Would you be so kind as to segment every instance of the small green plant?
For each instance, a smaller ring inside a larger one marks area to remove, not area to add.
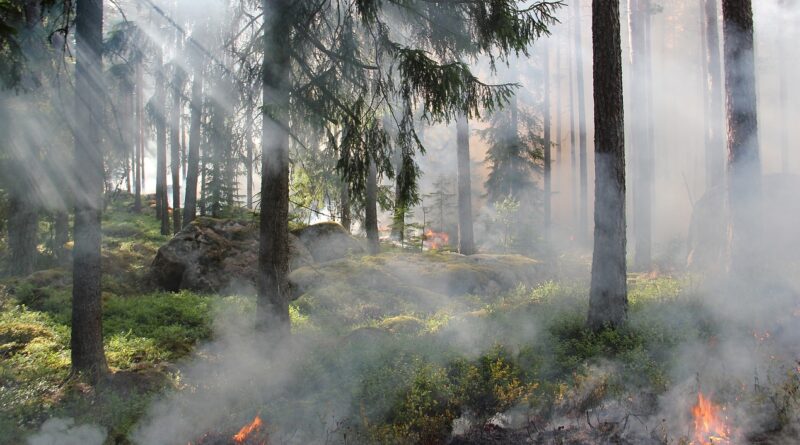
[[[517,214],[520,208],[520,201],[512,197],[507,197],[495,204],[496,215],[492,221],[500,227],[500,244],[503,248],[505,252],[510,252],[515,244],[515,237],[513,228],[515,224]]]

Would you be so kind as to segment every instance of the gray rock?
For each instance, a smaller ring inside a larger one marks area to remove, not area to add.
[[[325,262],[346,257],[352,254],[363,254],[365,251],[364,247],[360,241],[352,236],[344,227],[337,223],[333,222],[324,222],[293,231],[292,234],[298,237],[308,249],[316,262]]]
[[[157,285],[169,291],[178,291],[184,289],[200,292],[231,294],[232,293],[251,293],[255,288],[258,259],[258,231],[255,225],[247,221],[227,220],[201,217],[185,227],[166,244],[159,249],[152,265],[151,274]],[[290,234],[290,246],[291,268],[295,269],[313,263],[313,258],[298,238]]]

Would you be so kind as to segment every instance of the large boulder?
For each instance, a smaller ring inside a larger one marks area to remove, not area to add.
[[[185,227],[166,244],[159,249],[152,265],[152,276],[158,286],[170,291],[185,289],[201,292],[230,294],[231,293],[251,293],[255,288],[258,259],[258,231],[256,226],[249,221],[229,220],[200,217]],[[290,234],[290,248],[291,268],[293,269],[313,263],[312,256],[298,238]]]
[[[316,262],[325,262],[345,257],[352,254],[363,254],[365,250],[361,242],[355,238],[340,224],[333,222],[325,222],[312,225],[294,231],[291,233],[297,237],[308,249]]]
[[[782,262],[800,262],[800,215],[800,201],[796,198],[800,189],[800,176],[788,174],[765,175],[762,184],[763,199],[761,208],[752,210],[758,212],[763,228],[763,235],[760,241],[763,250],[766,254],[764,260]],[[724,269],[728,237],[725,206],[725,188],[717,187],[710,190],[695,204],[690,225],[688,266],[695,271],[712,271]]]

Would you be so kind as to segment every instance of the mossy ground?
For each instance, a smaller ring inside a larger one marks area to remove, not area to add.
[[[624,400],[637,394],[663,394],[676,383],[673,362],[683,344],[712,342],[721,329],[690,278],[630,276],[630,324],[623,330],[592,332],[584,328],[588,299],[585,281],[547,281],[533,288],[522,287],[499,295],[470,295],[422,304],[418,293],[411,300],[400,285],[395,293],[363,293],[356,284],[393,258],[384,255],[343,262],[341,276],[326,284],[324,297],[308,291],[290,307],[295,334],[320,345],[298,361],[296,374],[270,403],[257,409],[275,425],[305,424],[325,406],[349,402],[352,417],[320,431],[336,440],[347,433],[350,443],[444,443],[455,419],[468,412],[479,420],[520,405],[541,416],[584,412],[610,396]],[[0,443],[20,443],[49,417],[60,416],[101,425],[109,431],[108,443],[128,443],[131,430],[157,395],[193,388],[181,373],[181,363],[194,357],[197,344],[214,338],[213,321],[216,313],[233,311],[241,318],[251,317],[254,306],[252,298],[157,292],[147,283],[146,272],[158,246],[165,241],[152,214],[133,215],[124,201],[111,206],[104,219],[104,326],[107,356],[113,376],[94,388],[69,377],[70,275],[67,268],[44,270],[24,279],[4,279],[0,287]],[[450,267],[447,254],[430,254],[445,267]],[[341,376],[334,386],[329,383],[330,375]],[[786,406],[797,402],[796,394],[787,399]]]

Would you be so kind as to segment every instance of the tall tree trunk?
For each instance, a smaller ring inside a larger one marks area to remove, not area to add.
[[[575,53],[577,84],[577,98],[579,135],[579,166],[580,193],[578,230],[578,240],[585,245],[588,240],[588,182],[587,159],[587,140],[585,96],[581,30],[580,9],[580,0],[576,0],[574,9],[575,25],[574,33],[575,43]]]
[[[399,146],[395,152],[395,163],[396,167],[395,176],[395,197],[392,228],[392,240],[399,241],[401,245],[404,239],[405,225],[405,214],[406,210],[401,191],[403,186],[402,183],[403,178],[402,165],[402,156],[401,149]]]
[[[635,244],[634,257],[634,269],[647,272],[651,268],[652,248],[652,206],[654,198],[654,158],[652,142],[649,137],[652,121],[648,111],[648,104],[650,94],[648,77],[650,61],[650,50],[647,37],[648,22],[650,21],[650,0],[628,0],[629,10],[630,54],[632,69],[631,77],[633,109],[639,110],[632,119],[631,143],[632,147],[634,188],[633,189],[633,232]]]
[[[137,213],[141,212],[142,204],[142,160],[144,141],[144,122],[143,89],[143,78],[141,62],[137,62],[135,69],[135,80],[134,91],[135,99],[135,114],[136,118],[135,127],[135,131],[134,184],[134,212]]]
[[[126,191],[129,195],[133,192],[132,181],[133,165],[135,161],[135,140],[133,136],[134,131],[135,101],[133,85],[125,85],[125,96],[123,100],[124,110],[122,117],[123,121],[122,126],[124,130],[124,134],[125,171]]]
[[[366,179],[365,202],[365,228],[367,236],[369,252],[374,255],[380,252],[377,212],[377,196],[378,192],[377,175],[377,168],[374,161],[370,159],[368,170],[368,174]]]
[[[758,277],[757,267],[762,257],[758,247],[760,243],[761,171],[758,140],[757,111],[752,4],[750,0],[722,0],[724,47],[725,84],[728,131],[728,202],[730,213],[730,275],[741,280]]]
[[[543,137],[544,147],[544,234],[545,240],[549,241],[550,237],[551,221],[552,185],[552,175],[551,132],[551,119],[550,76],[550,66],[549,47],[547,43],[544,43],[543,69],[544,85],[544,133]]]
[[[626,251],[625,195],[625,159],[622,64],[619,5],[619,0],[593,0],[592,9],[593,64],[595,143],[595,183],[594,242],[588,322],[589,327],[596,330],[607,326],[616,327],[625,322],[627,316]]]
[[[351,207],[349,185],[347,181],[343,179],[340,189],[340,198],[341,212],[340,217],[342,226],[349,232],[351,231],[352,222],[351,213]]]
[[[708,189],[723,184],[725,171],[724,160],[725,149],[723,136],[724,128],[722,88],[723,89],[717,4],[719,0],[704,0],[704,15],[705,19],[704,34],[706,51],[707,81],[707,95],[709,102],[709,108],[707,116],[705,147],[706,151],[705,157],[706,161],[706,181]]]
[[[289,269],[289,232],[288,223],[289,201],[289,141],[288,124],[289,92],[291,88],[290,65],[290,54],[286,41],[292,30],[292,19],[291,3],[287,0],[261,0],[265,17],[264,46],[265,54],[262,70],[264,112],[263,117],[261,202],[259,244],[259,264],[258,294],[256,316],[256,329],[261,332],[269,332],[280,337],[290,334],[288,273]]]
[[[71,356],[73,372],[84,374],[92,381],[96,381],[108,370],[103,348],[101,282],[101,219],[103,180],[103,152],[99,128],[103,120],[102,114],[104,96],[103,92],[102,65],[103,2],[99,0],[78,0],[75,20],[76,24],[76,97],[75,168],[81,169],[75,175],[79,192],[75,194],[74,249],[71,337]]]
[[[578,194],[579,184],[579,175],[577,163],[577,154],[578,136],[576,128],[575,81],[576,74],[574,69],[575,45],[569,45],[570,53],[568,68],[569,76],[568,80],[569,86],[569,123],[570,129],[569,133],[571,182],[570,186],[572,206],[572,220],[575,225],[573,236],[577,239],[577,233],[579,229],[578,210],[579,204]]]
[[[184,80],[183,70],[176,65],[173,76],[172,95],[172,101],[170,119],[170,156],[172,180],[173,220],[173,233],[177,233],[182,229],[181,211],[180,200],[181,202],[180,189],[181,167],[181,120],[182,104],[181,100]]]
[[[166,97],[163,60],[163,55],[161,50],[157,48],[155,66],[156,72],[155,117],[157,154],[156,181],[156,201],[157,217],[161,223],[161,235],[170,235],[168,210],[169,204],[167,190],[167,161],[166,146],[167,142],[166,127]]]
[[[559,38],[556,42],[555,78],[556,82],[555,88],[556,108],[556,131],[555,140],[557,145],[556,148],[556,163],[560,168],[563,158],[563,134],[562,89],[562,48],[561,41]],[[563,174],[559,173],[559,179],[558,183],[562,184],[561,176]]]
[[[194,54],[195,61],[191,93],[191,118],[189,140],[184,212],[183,219],[184,226],[189,224],[196,218],[197,212],[197,191],[198,173],[200,158],[201,131],[203,104],[202,102],[203,86],[203,58],[198,54]]]
[[[457,119],[457,170],[458,202],[458,243],[459,253],[466,255],[471,255],[475,253],[471,196],[471,169],[469,132],[469,125],[467,115],[460,115]]]
[[[69,258],[69,253],[66,247],[66,245],[69,240],[69,215],[66,209],[60,209],[55,211],[54,216],[54,239],[55,249],[54,249],[57,261],[61,265],[67,265]]]
[[[252,107],[256,107],[251,93],[249,97],[249,104],[247,105],[245,130],[246,136],[246,203],[247,209],[253,209],[253,170],[254,154],[253,131],[254,120]]]
[[[9,204],[8,229],[8,243],[10,254],[9,269],[10,275],[21,276],[28,275],[34,271],[37,257],[39,206],[39,201],[35,186],[36,178],[31,176],[32,169],[27,166],[28,153],[12,153],[7,172],[1,173],[18,178],[10,183],[7,191]],[[40,1],[28,0],[24,5],[26,33],[33,34],[41,21]],[[36,74],[24,80],[32,85],[36,84]],[[33,50],[33,57],[38,57],[39,47]],[[4,120],[13,122],[12,118],[3,116]]]
[[[201,138],[200,145],[200,200],[198,204],[198,209],[201,216],[207,216],[208,192],[207,169],[207,159],[211,150],[210,148],[213,138],[213,127],[205,137]],[[207,99],[205,107],[206,112],[205,121],[206,128],[210,128],[210,114],[213,113],[213,107],[209,105]]]
[[[33,199],[31,189],[25,185],[28,181],[19,181],[23,183],[9,188],[9,199],[8,240],[10,254],[9,269],[10,274],[14,276],[26,276],[34,272],[37,254],[37,247],[38,211]],[[22,170],[24,175],[26,170]]]

